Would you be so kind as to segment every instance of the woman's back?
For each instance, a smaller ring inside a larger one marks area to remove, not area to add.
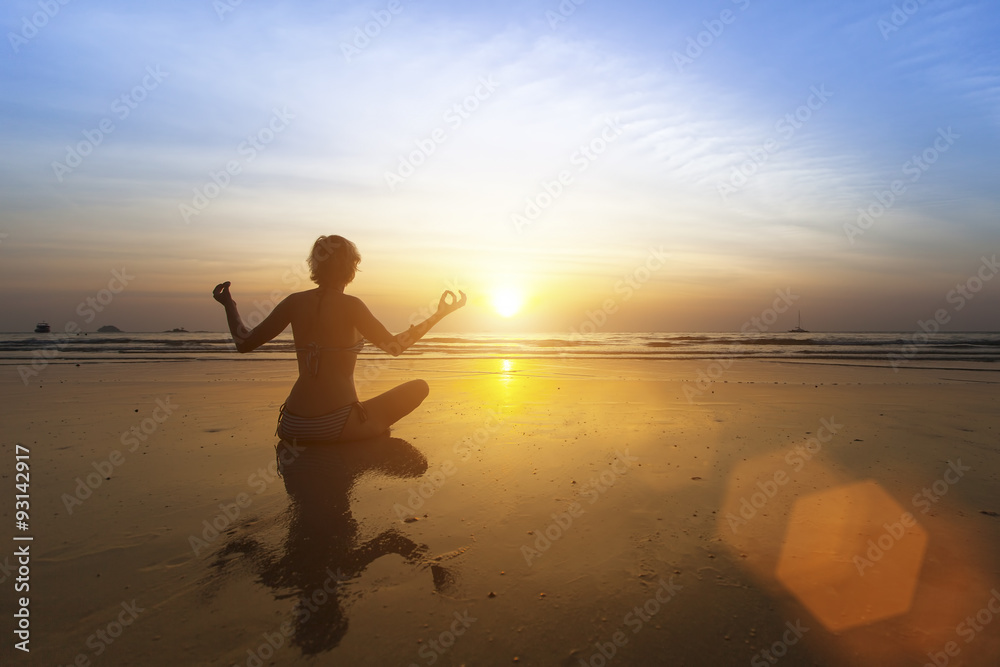
[[[286,402],[287,410],[303,416],[318,416],[357,401],[353,378],[357,355],[363,341],[354,321],[353,298],[339,291],[318,288],[289,296],[289,314],[298,362],[299,376]]]

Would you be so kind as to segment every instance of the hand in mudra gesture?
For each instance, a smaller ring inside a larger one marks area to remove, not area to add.
[[[228,305],[234,302],[233,298],[230,293],[230,281],[218,284],[213,291],[213,298],[220,303],[224,305]]]
[[[442,295],[439,301],[438,307],[438,311],[442,316],[447,315],[457,310],[465,305],[467,301],[467,296],[463,291],[459,290],[460,299],[451,290],[447,290]]]

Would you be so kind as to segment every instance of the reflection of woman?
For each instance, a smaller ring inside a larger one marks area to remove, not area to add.
[[[393,526],[363,541],[351,509],[352,499],[358,500],[356,487],[367,475],[398,478],[418,478],[427,471],[427,459],[407,441],[385,435],[362,442],[347,442],[336,446],[279,444],[279,457],[290,506],[271,520],[250,520],[227,534],[214,564],[217,576],[238,576],[242,569],[232,567],[235,555],[244,555],[244,562],[260,583],[273,590],[276,599],[294,598],[298,601],[290,617],[286,617],[278,630],[307,655],[315,655],[336,648],[348,631],[350,602],[365,592],[355,582],[371,563],[385,555],[398,554],[413,566],[431,569],[436,589],[447,592],[451,574],[426,555],[428,546],[415,543]],[[216,585],[208,589],[211,596],[222,581],[213,577]],[[278,545],[272,540],[288,528]]]
[[[466,304],[466,295],[460,291],[460,299],[450,290],[442,295],[436,312],[424,321],[397,335],[390,334],[359,298],[344,294],[345,287],[354,279],[360,256],[354,244],[340,236],[320,236],[315,243],[308,261],[317,288],[292,294],[279,303],[261,324],[251,331],[245,327],[230,292],[228,281],[215,287],[213,297],[225,307],[230,330],[238,351],[249,352],[271,340],[291,324],[298,361],[299,376],[281,411],[278,434],[285,440],[358,440],[384,433],[394,423],[417,407],[428,394],[428,386],[424,380],[410,381],[362,403],[358,401],[353,376],[357,355],[366,340],[396,357],[422,337],[445,316]]]

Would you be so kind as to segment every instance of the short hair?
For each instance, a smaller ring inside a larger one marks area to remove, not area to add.
[[[356,246],[351,242],[340,236],[332,235],[330,236],[320,236],[313,245],[308,261],[310,269],[310,277],[318,286],[345,286],[354,280],[361,257]]]

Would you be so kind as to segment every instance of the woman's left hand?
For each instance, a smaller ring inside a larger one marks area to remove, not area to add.
[[[443,316],[451,313],[464,306],[467,301],[467,297],[463,291],[459,290],[460,299],[452,291],[448,290],[443,293],[439,301],[438,307],[438,311]],[[448,296],[452,297],[449,303]]]
[[[230,281],[227,281],[216,286],[213,291],[213,298],[217,301],[225,306],[227,306],[235,303],[230,293]]]

